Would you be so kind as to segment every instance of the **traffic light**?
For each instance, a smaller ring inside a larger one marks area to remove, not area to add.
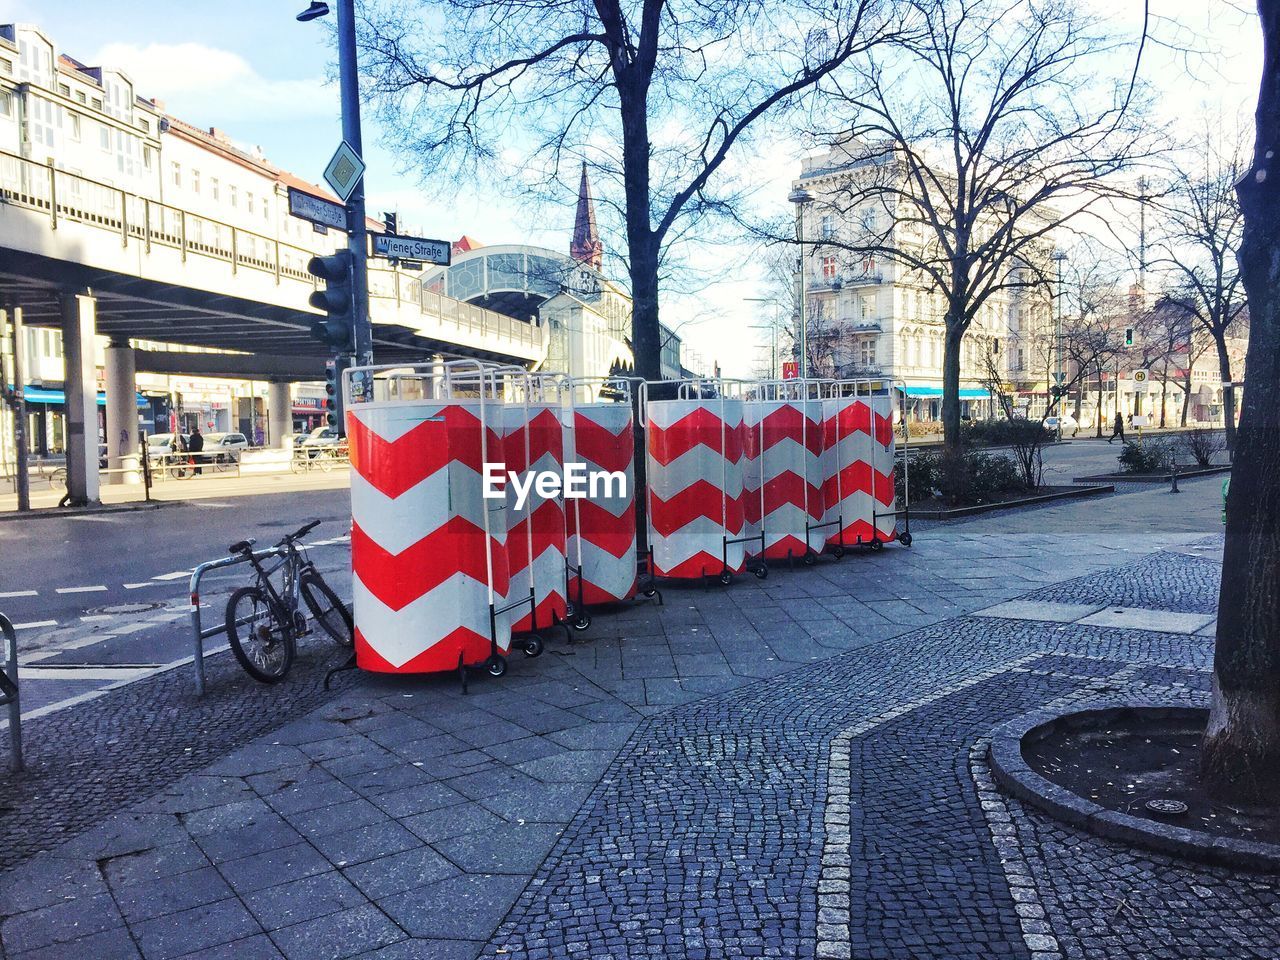
[[[1130,326],[1125,328],[1125,346],[1130,347],[1134,345],[1134,327]]]
[[[383,212],[385,232],[393,235],[398,234],[398,215],[393,212]]]
[[[311,333],[314,338],[341,352],[350,352],[354,345],[353,257],[349,250],[342,249],[329,256],[310,258],[307,272],[325,282],[325,288],[312,293],[308,302],[314,308],[324,311],[325,318],[313,320]]]
[[[348,355],[339,355],[326,362],[325,394],[326,424],[336,429],[341,436],[345,436],[345,423],[343,410],[342,381],[343,374],[353,363]]]

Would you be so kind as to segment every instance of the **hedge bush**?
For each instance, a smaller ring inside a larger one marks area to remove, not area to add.
[[[909,491],[911,503],[936,498],[954,506],[975,505],[997,501],[1006,494],[1026,490],[1027,485],[1016,462],[1008,456],[968,450],[951,459],[941,451],[929,451],[913,457],[910,463],[908,485],[904,485],[903,474],[909,471],[897,471],[898,498]]]
[[[1144,442],[1126,441],[1123,450],[1118,458],[1122,472],[1140,474],[1165,472],[1171,469],[1174,462],[1174,451],[1169,442],[1161,439],[1150,439]]]

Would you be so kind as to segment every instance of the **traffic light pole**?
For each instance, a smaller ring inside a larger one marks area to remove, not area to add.
[[[354,350],[357,365],[365,366],[373,364],[372,335],[369,313],[368,254],[364,184],[361,176],[348,200],[349,246],[353,261],[353,308]],[[359,156],[363,156],[361,129],[354,0],[337,0],[336,4],[342,126],[343,138]]]

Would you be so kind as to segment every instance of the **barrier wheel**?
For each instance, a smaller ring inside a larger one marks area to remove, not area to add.
[[[833,548],[832,553],[833,557],[837,560],[843,559],[846,553],[845,548],[843,544],[838,544]]]
[[[881,539],[875,538],[870,542],[869,546],[872,552],[878,552],[882,550],[884,545]]]
[[[488,674],[494,677],[502,677],[507,671],[507,662],[506,658],[499,654],[493,654],[485,663],[485,669]]]
[[[576,611],[575,603],[571,600],[566,602],[565,611],[565,618],[567,619],[571,618],[575,615]]]
[[[900,534],[899,539],[900,543],[905,547],[910,547],[912,543],[912,535],[908,532],[904,532]]]
[[[581,632],[586,630],[591,626],[592,618],[585,610],[573,617],[569,622],[573,630]]]
[[[543,652],[544,646],[542,638],[535,634],[527,638],[523,643],[522,649],[527,657],[532,658],[539,656]]]
[[[769,572],[768,564],[762,563],[753,570],[755,577],[761,580],[767,579]]]
[[[803,555],[803,563],[807,566],[812,566],[816,564],[817,560],[817,555],[811,548]]]
[[[727,569],[721,573],[718,578],[720,583],[727,586],[733,583],[733,574]]]

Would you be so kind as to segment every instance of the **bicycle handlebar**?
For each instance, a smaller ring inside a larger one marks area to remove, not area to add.
[[[300,539],[313,529],[319,525],[323,521],[317,520],[313,520],[303,526],[293,533],[285,536],[277,546],[282,546]]]

